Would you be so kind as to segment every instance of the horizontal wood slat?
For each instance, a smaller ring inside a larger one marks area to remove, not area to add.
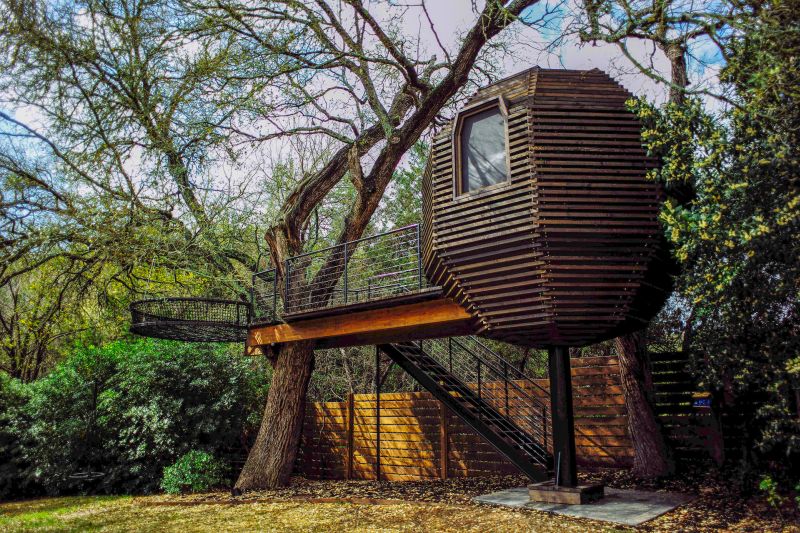
[[[393,481],[440,479],[443,473],[450,477],[481,476],[518,473],[517,468],[504,458],[482,437],[445,408],[427,392],[382,393],[380,423],[376,415],[377,397],[373,394],[354,394],[350,415],[346,401],[310,404],[307,410],[297,470],[311,479],[341,479],[347,477],[348,453],[352,453],[350,475],[351,479],[375,479],[378,432],[380,428],[380,451],[381,479]],[[572,367],[577,451],[579,463],[586,465],[626,467],[632,463],[633,453],[623,395],[619,381],[619,363],[616,357],[578,357],[572,359]],[[691,408],[691,398],[696,386],[683,373],[677,374],[673,369],[686,367],[688,357],[681,353],[656,353],[651,356],[657,400],[657,410],[666,432],[678,455],[696,454],[708,447],[710,413]],[[535,387],[525,392],[547,400],[548,379],[534,380]],[[348,448],[348,416],[352,417],[352,448]],[[509,404],[515,408],[522,399],[511,394]],[[448,457],[443,466],[443,445]],[[524,382],[514,382],[520,387],[525,387]]]
[[[443,293],[471,311],[475,330],[486,336],[530,346],[591,344],[638,328],[658,310],[666,297],[668,280],[658,213],[663,192],[645,174],[658,163],[642,149],[639,120],[624,105],[631,94],[603,72],[534,68],[479,90],[472,99],[474,103],[502,96],[508,110],[507,155],[510,169],[507,182],[480,190],[457,195],[457,124],[449,124],[436,136],[423,180],[423,259],[429,281],[443,288]]]
[[[303,430],[303,440],[297,464],[298,471],[311,478],[343,478],[347,476],[348,453],[352,453],[350,476],[355,479],[375,479],[376,449],[380,438],[381,479],[401,481],[439,478],[443,474],[454,477],[477,476],[518,473],[517,468],[496,451],[488,442],[426,392],[381,393],[379,420],[376,411],[377,399],[375,394],[352,394],[352,406],[349,415],[346,401],[309,405]],[[624,402],[618,380],[618,360],[614,357],[574,358],[572,367],[576,420],[576,443],[579,461],[583,464],[627,466],[631,463],[632,454]],[[547,400],[548,381],[540,379],[532,386],[521,381],[513,382],[528,394]],[[523,398],[514,392],[512,386],[508,404],[513,411],[533,416],[538,414],[524,408]],[[352,416],[352,448],[348,448],[348,416]],[[448,457],[443,469],[442,456],[443,444]],[[490,390],[493,385],[490,381],[483,386]],[[501,383],[497,383],[498,390],[505,390]],[[502,413],[505,405],[497,405]],[[603,381],[598,385],[598,375]]]

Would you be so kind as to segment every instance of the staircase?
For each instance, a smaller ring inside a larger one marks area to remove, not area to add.
[[[486,346],[475,337],[459,337],[415,342],[378,345],[380,349],[418,382],[534,481],[548,480],[553,459],[547,450],[548,435],[546,423],[549,417],[548,407],[531,391],[537,389],[548,394],[516,368]]]

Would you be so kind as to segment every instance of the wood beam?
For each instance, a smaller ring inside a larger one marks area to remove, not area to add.
[[[396,342],[446,336],[472,334],[471,322],[473,318],[463,307],[449,299],[436,299],[422,302],[316,318],[269,326],[257,326],[249,329],[246,353],[253,355],[260,353],[260,347],[296,341],[315,340],[318,348],[349,346]]]

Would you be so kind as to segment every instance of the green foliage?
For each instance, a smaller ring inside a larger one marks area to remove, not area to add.
[[[800,510],[800,482],[799,482],[795,485],[794,489],[796,496],[795,495],[795,500],[798,510]]]
[[[165,468],[160,487],[166,492],[172,494],[177,494],[189,492],[203,492],[222,485],[225,481],[225,465],[210,454],[202,451],[192,450],[184,455],[172,465]]]
[[[384,196],[378,209],[373,217],[382,231],[402,227],[413,224],[420,223],[422,218],[421,191],[422,178],[428,157],[429,145],[423,141],[417,141],[408,153],[408,162],[396,170],[391,184]]]
[[[663,157],[663,168],[653,173],[672,196],[662,213],[667,234],[684,269],[677,288],[690,303],[696,372],[707,385],[726,392],[728,407],[742,417],[741,431],[749,445],[755,445],[761,457],[794,465],[800,455],[800,425],[794,391],[800,386],[800,241],[796,236],[800,225],[800,112],[796,103],[800,88],[800,2],[771,2],[752,12],[745,24],[748,30],[727,46],[728,63],[720,77],[733,89],[736,104],[715,117],[705,111],[698,100],[657,109],[642,102],[633,105],[647,125],[644,138],[651,151]],[[695,195],[681,199],[677,193],[688,185]]]
[[[46,377],[28,386],[29,400],[19,408],[30,423],[13,428],[15,435],[28,441],[22,457],[33,466],[23,478],[27,482],[36,482],[51,494],[78,491],[105,492],[150,492],[157,489],[164,468],[191,450],[201,448],[223,459],[241,456],[243,443],[257,426],[261,401],[265,393],[267,373],[264,368],[251,368],[251,361],[242,357],[238,350],[220,346],[147,340],[117,342],[101,347],[80,347]]]
[[[143,294],[203,294],[227,297],[243,296],[252,265],[256,262],[259,216],[253,208],[261,205],[262,193],[246,177],[234,184],[220,179],[219,169],[237,165],[240,154],[226,124],[249,117],[260,106],[253,98],[261,84],[241,75],[252,54],[244,54],[235,36],[208,35],[197,27],[204,16],[173,0],[70,0],[62,2],[0,2],[0,17],[5,21],[0,36],[0,88],[8,104],[0,114],[0,189],[2,196],[0,223],[0,368],[27,382],[38,378],[68,351],[73,342],[98,343],[120,337],[129,300]],[[41,119],[34,128],[13,118],[24,107]],[[137,97],[121,87],[157,87]]]
[[[781,495],[778,491],[778,484],[769,476],[764,476],[759,483],[759,489],[764,492],[768,503],[775,509],[779,509],[786,502],[786,498]]]
[[[30,399],[30,391],[23,383],[0,372],[0,500],[8,498],[13,494],[20,496],[27,495],[32,488],[29,482],[30,465],[25,458],[25,451],[29,441],[20,430],[28,425],[29,420],[24,411],[24,407]]]
[[[774,480],[771,476],[768,475],[761,478],[759,485],[759,489],[764,495],[768,504],[780,514],[783,520],[785,511],[790,499],[782,494],[780,484]],[[796,506],[796,510],[800,512],[800,482],[794,488],[796,495],[794,499]]]

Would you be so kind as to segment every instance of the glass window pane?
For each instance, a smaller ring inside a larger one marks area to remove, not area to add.
[[[507,179],[507,171],[505,141],[505,120],[498,107],[493,107],[484,111],[468,116],[463,119],[460,135],[462,192],[474,191],[492,184],[499,183]]]

